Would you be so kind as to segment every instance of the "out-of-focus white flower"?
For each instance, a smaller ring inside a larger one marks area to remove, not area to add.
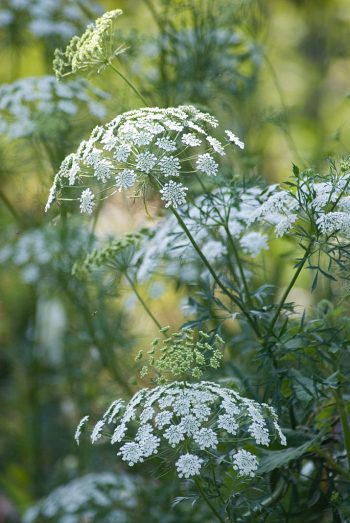
[[[109,97],[105,92],[90,85],[84,80],[80,79],[67,81],[64,86],[58,84],[54,76],[25,77],[10,84],[1,84],[0,89],[0,118],[1,122],[0,133],[12,139],[28,137],[36,133],[47,134],[47,127],[52,127],[53,116],[58,125],[62,125],[68,117],[76,114],[79,110],[83,110],[95,116],[97,107],[101,116],[105,116],[105,109],[102,102]]]
[[[27,510],[24,516],[24,523],[64,523],[68,521],[95,521],[101,523],[108,523],[112,521],[118,521],[118,523],[127,523],[137,503],[137,485],[138,479],[121,472],[117,475],[107,472],[102,473],[93,473],[85,475],[53,490],[48,496],[40,501],[34,506]]]

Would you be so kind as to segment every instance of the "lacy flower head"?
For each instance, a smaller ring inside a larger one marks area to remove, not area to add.
[[[322,242],[326,236],[328,241],[332,236],[349,238],[350,232],[350,163],[344,160],[339,166],[331,164],[329,172],[325,175],[321,175],[310,169],[299,173],[298,167],[294,167],[295,178],[288,182],[288,189],[282,189],[277,186],[273,186],[269,197],[252,215],[250,221],[263,221],[275,226],[275,231],[278,238],[292,232],[300,234],[303,229],[313,234],[316,240]]]
[[[100,14],[102,9],[99,4],[91,1],[83,0],[78,2],[75,0],[2,0],[0,12],[0,30],[19,30],[19,24],[21,27],[21,33],[28,29],[32,35],[39,38],[45,38],[56,41],[65,42],[75,34],[88,21],[87,12],[93,16]]]
[[[42,134],[46,136],[51,130],[64,128],[68,121],[78,114],[79,110],[90,113],[94,117],[100,119],[105,116],[104,100],[109,97],[104,91],[91,86],[84,80],[72,80],[60,85],[53,76],[40,76],[21,79],[9,84],[0,85],[0,133],[12,139],[32,136],[34,134]]]
[[[124,12],[119,9],[107,12],[92,24],[88,25],[82,36],[74,36],[64,51],[56,49],[53,63],[53,67],[57,78],[76,73],[79,71],[95,71],[99,72],[111,62],[113,58],[126,51],[127,47],[119,41],[118,34],[116,28],[116,21]]]
[[[258,187],[243,188],[239,187],[216,189],[209,194],[198,196],[191,205],[178,211],[186,226],[208,260],[215,267],[221,268],[227,266],[229,257],[232,256],[226,225],[233,241],[242,258],[256,258],[261,252],[269,248],[267,231],[268,227],[264,224],[250,223],[251,216],[259,209],[269,195],[269,189]],[[135,263],[138,279],[143,282],[153,275],[164,274],[185,282],[199,279],[205,270],[189,240],[173,215],[168,215],[152,228],[149,235],[140,245]]]
[[[81,212],[91,214],[98,198],[103,199],[116,192],[134,189],[135,195],[141,195],[145,198],[148,187],[158,191],[166,207],[179,207],[185,203],[188,188],[182,181],[186,182],[191,175],[197,174],[201,177],[215,177],[219,167],[217,159],[225,155],[225,146],[234,143],[239,147],[244,146],[233,133],[227,131],[225,145],[212,135],[212,129],[218,126],[217,120],[209,114],[202,112],[191,106],[181,106],[176,108],[147,108],[126,112],[105,125],[96,127],[88,140],[81,143],[77,152],[68,156],[63,162],[52,186],[46,210],[50,207],[53,200],[79,200]]]
[[[223,356],[222,351],[224,344],[224,340],[217,334],[210,335],[202,331],[197,332],[192,329],[188,329],[171,334],[164,338],[157,338],[152,342],[150,350],[147,351],[148,360],[141,370],[141,375],[143,378],[154,371],[156,382],[160,383],[164,383],[173,379],[201,378],[206,368],[219,368]],[[141,350],[136,359],[140,361],[145,356]],[[160,331],[164,334],[168,331],[164,328]]]
[[[115,475],[108,472],[103,473],[91,473],[74,480],[63,486],[58,487],[45,498],[29,509],[24,516],[24,523],[72,523],[83,522],[90,523],[128,523],[137,503],[136,481],[133,477],[119,473]]]
[[[115,400],[94,427],[90,435],[93,444],[109,433],[111,444],[118,446],[117,455],[130,466],[134,465],[152,457],[162,461],[167,469],[174,467],[180,478],[189,478],[198,475],[211,464],[220,462],[222,467],[227,467],[239,477],[253,477],[257,470],[259,461],[256,454],[260,446],[268,447],[275,438],[282,444],[286,445],[286,440],[279,426],[276,413],[272,407],[243,397],[236,392],[212,382],[204,381],[192,383],[181,381],[159,386],[152,389],[143,389],[136,393],[126,406],[122,400]],[[80,423],[76,433],[77,443],[88,420],[88,415]]]

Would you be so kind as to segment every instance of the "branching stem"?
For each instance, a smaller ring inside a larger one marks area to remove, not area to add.
[[[196,485],[197,489],[204,500],[218,521],[222,523],[225,523],[225,521],[220,515],[206,494],[200,483],[200,480],[197,478],[195,478],[194,481]]]

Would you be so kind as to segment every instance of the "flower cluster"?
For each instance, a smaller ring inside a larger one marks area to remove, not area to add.
[[[64,51],[56,49],[53,64],[54,71],[58,79],[69,74],[74,74],[81,70],[86,71],[90,70],[95,70],[99,71],[111,62],[114,57],[124,52],[127,48],[124,43],[118,43],[118,36],[116,33],[116,21],[124,12],[119,9],[107,12],[92,24],[88,25],[82,36],[74,36]]]
[[[197,378],[201,378],[206,368],[218,368],[221,364],[224,341],[218,334],[210,335],[202,331],[197,332],[192,329],[188,329],[172,334],[163,339],[157,338],[152,342],[150,350],[147,353],[149,358],[147,363],[141,370],[141,375],[146,376],[153,368],[157,374],[157,383],[163,383],[170,380],[168,376],[184,379],[188,377]],[[141,350],[136,360],[142,359],[143,355]],[[168,328],[162,328],[162,334],[166,332]]]
[[[160,454],[162,448],[173,448],[175,455],[175,466],[179,477],[191,477],[199,474],[209,461],[218,454],[236,471],[238,476],[252,476],[257,469],[258,461],[255,455],[251,453],[252,444],[258,446],[268,446],[273,438],[277,437],[282,445],[286,445],[286,440],[279,426],[276,413],[272,407],[243,397],[236,392],[212,382],[202,381],[197,383],[175,382],[150,389],[143,389],[136,393],[126,406],[122,400],[115,400],[92,430],[91,439],[93,444],[102,437],[102,431],[107,424],[115,424],[114,429],[111,435],[111,443],[120,445],[118,455],[131,466],[153,456]],[[78,441],[84,424],[89,421],[86,416],[76,431]],[[244,449],[247,444],[250,450]]]
[[[102,473],[88,474],[57,488],[46,497],[34,506],[27,510],[24,516],[24,523],[74,523],[78,521],[90,522],[109,523],[115,522],[126,523],[130,520],[129,517],[137,503],[137,496],[135,479],[125,474],[116,475],[106,472]]]
[[[94,209],[97,192],[102,199],[118,191],[126,190],[136,186],[136,194],[144,193],[149,186],[159,190],[166,207],[178,207],[185,203],[187,187],[179,181],[182,177],[187,178],[194,173],[203,176],[213,177],[217,174],[219,166],[215,158],[225,155],[225,146],[231,142],[227,141],[225,145],[209,133],[209,130],[218,126],[218,121],[210,114],[202,112],[191,106],[182,106],[175,108],[145,108],[124,113],[105,125],[96,127],[88,140],[81,143],[76,153],[71,154],[63,161],[54,181],[46,208],[49,208],[54,199],[73,199],[61,195],[62,189],[79,191],[80,206],[81,212],[90,213]]]
[[[345,161],[339,170],[335,165],[331,166],[330,172],[324,177],[310,170],[298,174],[295,180],[289,183],[289,189],[282,189],[278,186],[271,186],[271,193],[266,201],[251,214],[250,222],[264,222],[275,226],[276,237],[281,237],[290,232],[297,221],[305,227],[314,226],[317,235],[329,237],[336,234],[348,237],[350,232],[350,165]]]
[[[196,198],[193,205],[178,211],[194,239],[208,260],[215,266],[226,266],[228,257],[230,255],[228,237],[223,224],[227,223],[230,235],[242,255],[254,258],[263,250],[268,249],[268,238],[266,234],[266,226],[251,225],[250,220],[253,213],[261,206],[268,196],[269,192],[259,187],[244,188],[236,187],[231,190],[227,188],[213,191],[210,195],[203,195]],[[196,264],[197,255],[188,239],[174,216],[169,215],[154,226],[152,231],[153,235],[144,242],[138,252],[138,262],[137,275],[140,281],[148,279],[151,274],[164,272],[168,275],[173,275],[185,281],[192,281],[199,278],[196,272],[198,266],[203,270],[202,264]]]
[[[21,79],[9,84],[1,84],[0,89],[0,133],[12,139],[28,137],[35,133],[47,134],[48,128],[52,127],[52,120],[57,121],[57,125],[61,125],[66,119],[77,115],[78,111],[82,109],[89,112],[93,116],[99,119],[103,118],[105,114],[105,109],[102,101],[109,97],[106,92],[89,85],[85,80],[74,80],[61,84],[57,82],[54,76],[40,76]]]
[[[29,229],[18,237],[18,232],[13,230],[13,236],[6,238],[6,242],[4,246],[0,246],[0,264],[9,264],[19,267],[22,279],[25,283],[34,284],[42,280],[44,275],[52,278],[56,271],[71,272],[73,260],[83,252],[85,246],[91,239],[91,234],[88,229],[82,227],[81,224],[73,220],[70,224],[65,226],[65,233],[63,237],[62,233],[62,229],[58,226],[49,225],[39,229]]]
[[[95,2],[85,0],[78,2],[74,0],[4,0],[1,2],[0,17],[0,29],[11,29],[11,25],[15,27],[23,18],[23,24],[26,24],[28,29],[35,37],[44,38],[53,38],[65,41],[72,37],[87,21],[85,8],[88,8],[89,13],[93,16],[98,15],[101,11],[101,6]]]

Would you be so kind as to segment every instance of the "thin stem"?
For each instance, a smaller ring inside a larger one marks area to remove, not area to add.
[[[345,447],[347,454],[348,466],[350,470],[350,428],[347,409],[342,396],[340,392],[336,391],[335,398],[337,407],[340,417],[342,428],[344,440]]]
[[[288,286],[283,295],[276,312],[269,327],[268,331],[268,335],[271,334],[278,318],[287,298],[296,281],[304,266],[308,258],[313,245],[313,241],[311,241],[308,247],[305,252],[304,256],[300,262],[297,269],[292,278]]]
[[[12,215],[15,219],[18,224],[21,225],[21,220],[19,215],[16,210],[12,204],[8,199],[1,189],[0,190],[0,198],[3,202],[8,210]]]
[[[195,478],[194,481],[199,492],[202,497],[210,509],[217,519],[219,521],[222,523],[225,523],[225,520],[221,517],[219,513],[209,499],[206,494],[202,487],[198,478]]]
[[[234,294],[231,293],[220,280],[218,276],[208,260],[205,256],[200,248],[194,239],[191,233],[182,219],[178,212],[172,207],[170,207],[178,222],[186,234],[197,253],[209,271],[212,276],[214,280],[222,291],[236,304],[245,316],[247,320],[258,337],[260,337],[260,332],[258,326],[256,325],[249,312]]]
[[[229,243],[231,247],[237,263],[239,271],[242,281],[246,295],[248,304],[251,310],[253,306],[248,286],[247,282],[241,262],[236,246],[234,242],[231,234],[227,225],[224,226],[224,227],[228,237]]]
[[[110,67],[110,68],[124,80],[127,84],[134,92],[140,99],[147,108],[148,106],[148,104],[144,97],[142,95],[134,85],[130,82],[126,76],[125,76],[116,68],[110,63],[108,64]]]
[[[126,278],[128,281],[132,289],[140,303],[148,315],[152,320],[158,328],[159,330],[163,329],[161,325],[155,317],[142,297],[138,291],[137,288],[132,280],[129,276],[128,274],[125,274]]]

